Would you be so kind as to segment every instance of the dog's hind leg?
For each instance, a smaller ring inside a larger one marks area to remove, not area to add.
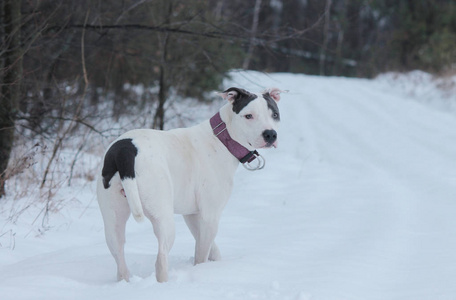
[[[107,245],[117,264],[117,280],[122,280],[129,281],[130,275],[126,262],[124,253],[125,235],[125,231],[126,223],[130,215],[130,209],[124,196],[120,193],[120,187],[118,191],[113,187],[111,187],[107,190],[98,189],[98,200],[104,223],[105,234]]]
[[[175,237],[175,225],[174,221],[173,212],[171,208],[170,210],[162,214],[158,217],[149,217],[152,223],[154,231],[158,241],[158,251],[157,258],[155,266],[156,274],[156,278],[158,282],[164,282],[168,281],[168,255],[173,245]]]

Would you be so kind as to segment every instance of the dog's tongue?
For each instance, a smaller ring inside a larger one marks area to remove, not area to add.
[[[267,143],[263,146],[260,148],[277,148],[278,146],[278,142],[276,141],[272,144],[267,144]]]

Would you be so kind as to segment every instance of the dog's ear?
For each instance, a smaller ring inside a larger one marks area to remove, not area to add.
[[[232,87],[219,94],[222,98],[231,102],[233,102],[241,97],[241,96],[246,95],[250,95],[250,93],[243,89],[234,87]]]
[[[277,103],[280,99],[280,94],[282,93],[286,93],[289,91],[287,90],[280,90],[279,88],[275,88],[275,87],[273,88],[269,88],[265,90],[265,93],[269,94],[273,100],[274,99]]]

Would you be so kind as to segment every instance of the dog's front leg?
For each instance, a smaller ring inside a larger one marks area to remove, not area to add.
[[[195,262],[194,260],[195,265],[201,263],[206,262],[208,259],[210,251],[214,242],[215,237],[217,233],[218,227],[218,221],[213,220],[209,221],[203,220],[202,217],[200,221],[199,232],[196,239],[195,254]]]
[[[211,261],[217,261],[221,260],[221,254],[219,249],[215,242],[216,241],[214,241],[211,248],[208,259]]]
[[[195,249],[195,264],[197,263],[196,260],[196,254],[198,247],[199,240],[201,240],[200,235],[200,230],[201,224],[200,215],[198,214],[195,214],[191,215],[185,215],[184,218],[185,221],[192,234],[197,242],[197,245]],[[208,259],[212,261],[216,261],[221,260],[221,255],[219,249],[214,240],[213,239],[210,249]],[[218,221],[215,222],[218,224]],[[214,234],[214,238],[215,240],[215,236]],[[204,225],[207,226],[209,225]]]

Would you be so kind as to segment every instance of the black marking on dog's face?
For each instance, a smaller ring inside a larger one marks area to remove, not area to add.
[[[110,147],[105,156],[104,161],[102,172],[103,184],[105,189],[110,188],[110,181],[117,171],[121,179],[122,180],[126,178],[135,178],[135,169],[134,171],[135,158],[138,152],[138,150],[134,144],[132,143],[132,139],[123,139],[116,142]]]
[[[279,121],[280,121],[280,114],[278,106],[276,101],[271,97],[269,93],[265,93],[264,92],[263,97],[267,102],[268,107],[272,112],[272,116],[274,120]]]
[[[237,115],[244,108],[252,101],[257,98],[257,95],[251,93],[243,89],[239,88],[232,87],[223,92],[227,93],[231,91],[236,91],[237,95],[233,103],[233,110]]]

